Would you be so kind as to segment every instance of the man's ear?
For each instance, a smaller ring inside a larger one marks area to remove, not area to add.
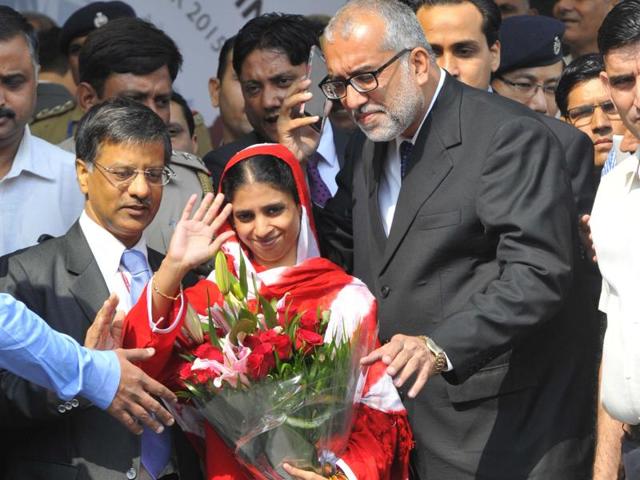
[[[85,82],[82,82],[77,85],[76,94],[79,105],[84,112],[88,111],[91,107],[99,103],[100,99],[95,90],[91,85]]]
[[[429,77],[431,70],[431,56],[427,50],[421,47],[417,47],[412,50],[410,60],[419,84],[422,85],[426,83]]]
[[[79,158],[76,158],[75,164],[77,179],[81,192],[86,196],[89,190],[88,183],[89,176],[91,172],[90,168],[85,161]]]
[[[501,44],[499,40],[496,40],[493,45],[489,47],[491,62],[490,60],[491,66],[491,71],[492,73],[497,71],[500,65]]]
[[[610,85],[608,76],[606,72],[607,71],[602,71],[599,73],[599,77],[608,95],[610,96]]]
[[[217,77],[213,77],[209,79],[208,86],[210,98],[211,103],[214,108],[218,108],[220,104],[220,92],[221,86],[220,79],[216,78]]]

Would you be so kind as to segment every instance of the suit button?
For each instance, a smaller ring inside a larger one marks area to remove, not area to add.
[[[387,298],[391,290],[389,286],[385,285],[386,286],[382,286],[380,291],[383,298]]]
[[[128,480],[132,480],[136,478],[137,477],[137,473],[135,469],[136,468],[130,467],[126,472],[126,477]]]
[[[65,404],[61,404],[57,406],[57,411],[62,414],[63,412],[64,414],[67,410],[64,405]]]
[[[65,401],[64,407],[67,411],[71,410],[73,408],[71,402],[67,401],[66,403]]]
[[[77,408],[79,405],[79,401],[75,398],[71,400],[71,405],[73,408]]]

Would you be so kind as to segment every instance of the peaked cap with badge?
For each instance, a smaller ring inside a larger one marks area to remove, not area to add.
[[[496,76],[521,68],[528,68],[551,65],[562,60],[562,47],[561,42],[565,27],[563,23],[553,18],[542,16],[521,15],[507,18],[502,23],[500,30],[499,38],[501,45],[501,56],[499,69],[495,72]]]

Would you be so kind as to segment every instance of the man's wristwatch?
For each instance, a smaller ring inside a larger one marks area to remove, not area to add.
[[[447,369],[447,359],[444,350],[440,347],[430,338],[426,336],[419,336],[424,340],[426,345],[430,352],[434,355],[435,359],[434,363],[435,369],[435,373],[438,374]]]

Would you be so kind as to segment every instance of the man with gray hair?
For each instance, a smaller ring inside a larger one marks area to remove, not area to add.
[[[118,309],[127,312],[137,300],[152,272],[159,267],[163,256],[147,247],[144,232],[158,210],[163,190],[173,173],[166,167],[172,153],[168,129],[162,119],[146,106],[132,100],[114,99],[92,107],[80,122],[76,139],[76,171],[80,188],[85,197],[85,207],[78,221],[62,236],[0,259],[0,292],[9,293],[50,323],[52,327],[82,342],[99,308],[109,295],[115,293],[119,299]],[[0,426],[12,429],[11,435],[3,434],[11,440],[1,450],[6,456],[6,479],[71,477],[80,480],[122,478],[161,478],[200,479],[197,459],[176,427],[157,433],[146,428],[141,437],[132,434],[112,417],[87,402],[79,401],[69,406],[44,390],[6,372],[0,378]]]
[[[368,139],[354,165],[352,231],[321,221],[323,235],[346,257],[352,248],[353,274],[365,281],[378,300],[381,347],[362,360],[365,365],[382,358],[400,391],[411,420],[416,444],[412,461],[416,479],[515,479],[578,480],[590,477],[593,448],[592,441],[598,324],[587,320],[572,273],[578,245],[574,207],[560,143],[529,109],[503,98],[465,86],[437,67],[414,13],[396,0],[353,0],[340,9],[326,29],[323,44],[329,75],[320,85],[328,99],[339,99]],[[291,118],[295,105],[310,98],[304,90],[288,97],[280,114],[279,138],[302,160],[313,146],[308,126],[318,118]],[[300,82],[295,87],[303,90],[309,82]],[[298,471],[299,478],[314,478]]]

